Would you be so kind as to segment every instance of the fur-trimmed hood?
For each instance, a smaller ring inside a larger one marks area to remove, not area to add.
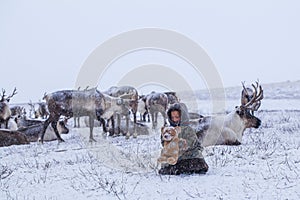
[[[188,110],[187,106],[183,103],[175,103],[169,108],[167,112],[168,120],[171,126],[175,126],[173,127],[180,126],[187,126],[189,123],[189,117]],[[171,120],[171,112],[174,111],[178,111],[180,113],[181,119],[179,123],[175,123],[175,122]]]

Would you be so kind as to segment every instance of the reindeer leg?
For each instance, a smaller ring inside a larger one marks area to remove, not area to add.
[[[109,124],[111,120],[111,118],[107,119],[106,127],[108,128],[109,126]]]
[[[9,118],[5,120],[5,128],[8,129],[8,124]]]
[[[89,116],[89,122],[90,130],[90,134],[89,141],[92,142],[96,142],[96,141],[93,136],[94,121],[94,118],[91,116]]]
[[[150,122],[150,116],[148,111],[147,110],[146,115],[148,118],[148,122]]]
[[[99,119],[101,126],[102,124],[103,133],[107,133],[109,131],[107,129],[105,120],[102,118]]]
[[[80,127],[80,117],[78,117],[77,120],[77,125],[79,129]]]
[[[140,119],[140,121],[146,122],[146,117],[147,113],[145,111],[144,113],[140,113],[141,118],[140,116],[141,121]]]
[[[59,121],[56,120],[54,121],[53,122],[52,120],[51,125],[57,137],[59,143],[60,142],[65,142],[61,137],[57,129],[57,122]]]
[[[134,122],[135,124],[136,122],[136,112],[133,112]]]
[[[111,135],[114,136],[116,136],[115,129],[115,122],[113,117],[109,118],[111,119],[112,131]]]
[[[157,128],[158,121],[157,123],[158,117],[158,112],[156,112],[154,117],[155,121],[154,119],[155,129]]]
[[[76,124],[76,117],[74,117],[74,126],[72,127],[76,128],[77,127]]]
[[[122,135],[121,128],[120,129],[121,125],[121,115],[119,114],[114,115],[116,116],[117,120],[117,135],[121,136]]]
[[[51,122],[52,122],[52,116],[48,116],[50,117],[45,121],[43,126],[43,130],[41,134],[38,139],[38,141],[42,143],[42,145],[44,141],[44,137],[46,130]]]
[[[168,125],[167,124],[167,120],[166,122],[167,119],[166,112],[161,112],[162,115],[164,120],[164,126]]]
[[[129,125],[130,116],[128,116],[130,115],[126,116],[126,128],[125,133],[126,131],[126,137],[124,138],[129,139],[130,138]],[[135,122],[134,124],[136,124]]]
[[[133,134],[133,138],[137,138],[137,132],[136,128],[137,124],[136,123],[132,124],[134,125],[133,130],[134,128],[133,132],[134,130]]]
[[[154,116],[154,112],[150,112],[151,116],[152,124],[152,129],[155,129],[155,123]]]

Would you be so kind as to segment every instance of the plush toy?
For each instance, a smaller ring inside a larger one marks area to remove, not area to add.
[[[182,150],[186,150],[186,145],[187,147],[186,140],[181,138],[179,140],[178,135],[180,133],[181,129],[180,127],[162,127],[161,130],[162,137],[163,143],[163,149],[161,150],[161,154],[157,161],[160,163],[167,163],[171,165],[175,165],[177,162],[179,155]]]

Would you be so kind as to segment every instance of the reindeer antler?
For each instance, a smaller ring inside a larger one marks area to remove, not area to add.
[[[240,82],[242,83],[243,89],[247,95],[249,95],[246,87],[245,86],[245,81]]]
[[[259,81],[256,81],[256,86],[258,87],[259,86],[259,93],[257,96],[257,100],[255,101],[259,101],[263,99],[264,98],[263,94],[263,90],[261,85],[259,85],[259,83]]]
[[[252,86],[254,89],[254,91],[252,99],[246,104],[245,105],[244,107],[247,108],[251,108],[252,105],[262,100],[263,98],[263,90],[261,86],[258,81],[256,81],[256,85],[252,84]],[[257,95],[258,89],[259,87],[259,92]]]
[[[9,101],[13,96],[17,94],[16,87],[15,87],[12,94],[7,97],[6,100]]]
[[[5,93],[6,91],[2,88],[1,102],[2,102],[5,100],[4,96],[5,98]]]

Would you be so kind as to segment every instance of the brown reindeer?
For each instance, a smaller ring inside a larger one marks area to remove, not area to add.
[[[14,88],[13,93],[10,95],[6,97],[5,92],[7,92],[3,89],[2,88],[2,93],[0,103],[0,127],[1,129],[1,124],[4,124],[4,128],[8,129],[8,122],[11,116],[11,112],[10,108],[8,104],[10,100],[13,96],[17,94],[16,89],[17,88]]]
[[[123,106],[126,106],[130,103],[125,100],[118,98],[114,97],[110,97],[99,92],[95,87],[91,89],[82,91],[74,90],[67,90],[57,91],[46,95],[44,98],[46,101],[48,108],[50,114],[48,118],[45,122],[43,131],[41,137],[41,142],[43,142],[45,131],[50,123],[54,130],[59,142],[64,141],[60,136],[57,129],[56,125],[61,115],[69,118],[75,116],[79,117],[84,116],[88,116],[89,118],[90,137],[90,141],[95,141],[93,135],[94,121],[95,119],[99,120],[103,124],[103,128],[105,129],[105,120],[111,118],[114,114],[120,110],[123,110]],[[103,131],[107,132],[107,130]]]
[[[8,146],[13,145],[29,144],[29,142],[25,135],[22,133],[18,131],[4,130],[0,130],[0,147]]]
[[[179,103],[179,99],[176,94],[176,92],[164,92],[164,94],[166,94],[168,98],[168,104],[171,105],[177,103]]]
[[[45,122],[43,131],[41,137],[41,141],[43,143],[45,131],[50,123],[59,141],[65,141],[61,137],[57,129],[57,123],[61,115],[70,118],[74,116],[74,115],[78,117],[85,116],[89,116],[90,128],[90,141],[95,141],[93,135],[94,119],[100,120],[100,116],[104,113],[105,105],[104,98],[103,94],[99,92],[96,88],[84,91],[72,90],[66,90],[58,91],[48,94],[44,96],[44,101],[45,99],[50,113],[48,118]]]
[[[80,116],[77,116],[75,112],[73,116],[74,126],[72,127],[76,128],[80,128]],[[89,89],[89,86],[88,86],[83,90],[86,91]],[[79,88],[76,90],[80,91],[81,87],[77,87]]]
[[[10,108],[11,112],[11,116],[19,117],[25,115],[26,113],[25,108],[21,106],[13,106],[11,107]]]
[[[18,131],[23,133],[31,143],[32,142],[40,141],[41,133],[43,131],[44,125],[44,121],[35,119],[27,119],[24,117],[18,119]],[[60,135],[61,134],[67,134],[69,133],[69,129],[67,127],[67,118],[61,118],[58,122],[56,127]],[[49,141],[56,140],[57,138],[55,132],[51,126],[48,126],[45,133],[44,140],[45,141]]]
[[[48,109],[46,103],[44,102],[40,102],[38,103],[38,107],[34,112],[35,118],[39,118],[46,119],[49,115]]]
[[[166,111],[168,106],[168,98],[166,94],[162,93],[155,92],[151,92],[151,93],[145,96],[146,102],[146,107],[149,112],[151,116],[152,124],[152,128],[155,129],[157,128],[157,123],[158,113],[161,113],[162,116],[164,121],[164,125],[168,124],[167,123],[166,119],[167,119]]]

